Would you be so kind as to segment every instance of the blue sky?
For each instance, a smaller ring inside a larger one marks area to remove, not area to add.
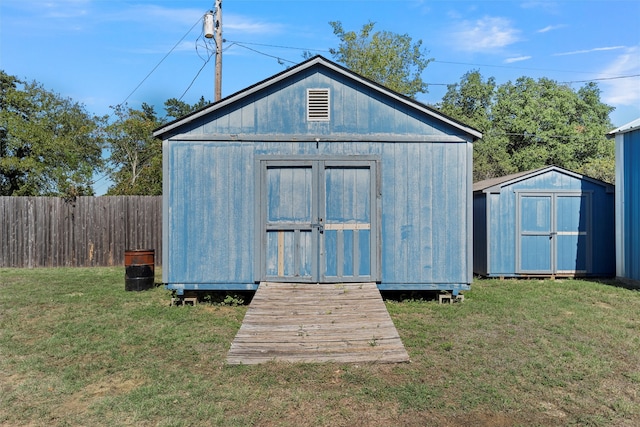
[[[531,0],[515,1],[363,0],[323,1],[304,0],[286,1],[223,0],[223,38],[222,97],[226,96],[264,79],[300,61],[305,50],[331,58],[328,49],[339,43],[328,21],[340,21],[346,30],[358,30],[370,20],[376,23],[375,29],[410,35],[414,41],[421,40],[432,61],[424,72],[423,79],[430,84],[428,93],[416,96],[420,102],[438,104],[446,90],[446,84],[457,83],[465,72],[477,69],[486,77],[495,77],[499,84],[525,76],[536,78],[545,77],[579,88],[587,81],[598,81],[602,101],[616,108],[610,119],[616,127],[640,117],[640,2],[636,0],[616,1]],[[214,98],[214,57],[206,62],[208,56],[202,33],[202,16],[215,5],[213,0],[3,0],[0,4],[0,68],[9,74],[41,83],[45,88],[82,103],[91,114],[110,114],[110,106],[126,102],[135,109],[143,102],[154,105],[160,116],[164,115],[163,102],[171,97],[193,104],[203,95],[208,101]]]

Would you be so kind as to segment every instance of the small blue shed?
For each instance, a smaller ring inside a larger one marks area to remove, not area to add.
[[[473,185],[474,250],[474,274],[490,277],[557,276],[613,276],[615,269],[614,246],[614,187],[610,184],[554,166],[534,170],[478,182]]]
[[[616,212],[615,238],[616,242],[616,277],[640,284],[640,118],[610,132],[608,135],[615,138],[616,164],[616,192],[615,196]]]
[[[163,282],[179,295],[192,290],[254,290],[264,281],[327,283],[356,282],[376,282],[381,290],[448,290],[456,293],[469,288],[472,278],[472,220],[471,216],[472,172],[472,144],[481,133],[424,105],[381,86],[319,55],[156,130],[154,136],[163,139]]]

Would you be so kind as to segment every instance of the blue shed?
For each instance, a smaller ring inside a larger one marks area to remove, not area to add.
[[[640,284],[640,118],[612,131],[608,135],[615,138],[616,166],[616,192],[615,196],[616,214],[615,236],[616,242],[616,277]]]
[[[570,276],[613,276],[615,271],[614,242],[614,187],[610,184],[554,166],[534,170],[478,182],[473,185],[474,253],[474,273],[487,277]]]
[[[254,290],[264,281],[325,283],[376,282],[381,290],[448,290],[456,293],[468,289],[472,280],[472,220],[471,216],[472,172],[472,142],[482,136],[479,132],[424,105],[370,81],[323,57],[317,56],[156,130],[154,136],[163,139],[163,283],[179,295],[191,290]]]

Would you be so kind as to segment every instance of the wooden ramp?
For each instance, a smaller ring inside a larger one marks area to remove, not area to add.
[[[256,292],[227,356],[227,364],[257,364],[270,361],[303,362],[313,363],[320,362],[367,362],[390,363],[409,362],[409,358],[375,283],[337,284],[311,284],[262,282]]]

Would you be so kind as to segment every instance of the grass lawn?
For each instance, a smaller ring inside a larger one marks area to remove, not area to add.
[[[170,293],[161,287],[142,292],[124,292],[124,268],[60,269],[0,269],[0,425],[41,426],[183,426],[206,425],[237,426],[401,426],[514,426],[519,425],[640,426],[640,292],[605,283],[577,280],[477,280],[461,304],[442,305],[426,300],[387,301],[387,306],[413,362],[396,365],[352,364],[296,364],[272,363],[254,366],[225,366],[225,355],[241,323],[246,307],[206,305],[169,307]]]

